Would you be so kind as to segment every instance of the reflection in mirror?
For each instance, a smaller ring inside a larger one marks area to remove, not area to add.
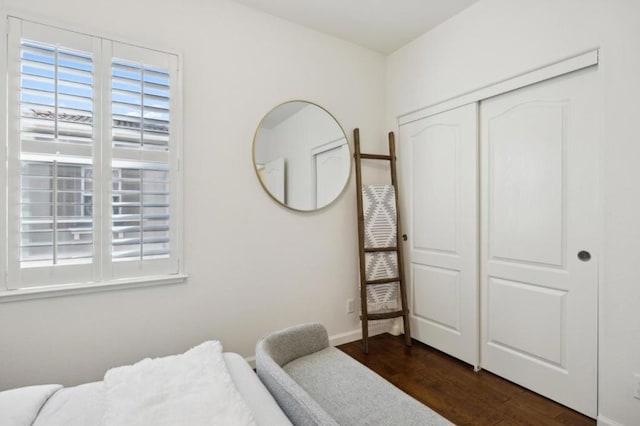
[[[257,130],[254,141],[253,154],[257,175],[266,191],[277,201],[290,208],[302,211],[310,211],[322,208],[334,201],[342,192],[350,176],[351,159],[349,147],[344,132],[332,115],[322,108],[312,103],[301,101],[290,101],[277,106],[264,117]]]

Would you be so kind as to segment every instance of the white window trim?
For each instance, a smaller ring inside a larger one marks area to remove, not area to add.
[[[5,39],[5,48],[0,50],[0,75],[8,76],[8,55],[6,39],[9,30],[8,21],[10,17],[32,22],[86,35],[106,39],[120,43],[173,55],[177,58],[176,99],[176,112],[172,114],[172,124],[175,137],[174,144],[171,148],[175,157],[177,173],[171,179],[172,188],[176,188],[175,209],[177,217],[175,222],[176,236],[176,256],[178,263],[177,273],[107,280],[98,282],[86,282],[47,286],[29,287],[9,290],[8,273],[9,258],[7,208],[0,208],[0,289],[0,304],[4,303],[117,290],[184,283],[189,278],[184,269],[184,222],[183,217],[184,209],[183,190],[184,186],[182,161],[183,153],[183,128],[184,94],[182,73],[183,65],[182,55],[178,52],[154,46],[145,47],[145,43],[139,43],[122,41],[112,34],[97,33],[89,30],[76,29],[72,26],[53,23],[44,19],[6,10],[0,23],[0,33]],[[5,135],[5,146],[0,148],[0,164],[7,164],[8,159],[7,84],[0,85],[0,107],[0,133]],[[6,206],[8,192],[8,180],[7,169],[3,166],[0,170],[0,198]]]
[[[55,297],[75,295],[118,290],[154,286],[177,284],[186,282],[188,275],[183,274],[167,275],[139,277],[128,279],[117,280],[92,283],[85,283],[62,285],[33,287],[15,290],[5,291],[0,292],[0,304],[11,302]]]

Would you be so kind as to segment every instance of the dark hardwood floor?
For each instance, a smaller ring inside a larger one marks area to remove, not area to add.
[[[594,420],[488,372],[482,371],[475,373],[471,366],[414,340],[412,347],[405,347],[403,337],[384,334],[369,338],[369,354],[362,353],[361,340],[338,346],[339,349],[373,370],[404,391],[425,404],[457,425],[559,425],[592,426],[596,424]]]

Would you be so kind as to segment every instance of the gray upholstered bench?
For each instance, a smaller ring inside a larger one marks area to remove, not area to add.
[[[259,341],[256,348],[256,363],[258,375],[291,421],[297,425],[452,425],[447,420],[394,386],[380,376],[342,352],[330,346],[326,329],[321,324],[303,324],[274,333]]]

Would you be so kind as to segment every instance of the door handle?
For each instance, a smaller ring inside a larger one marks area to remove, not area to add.
[[[408,239],[407,234],[403,234],[402,237],[403,241],[407,241]]]
[[[591,258],[591,254],[587,251],[581,250],[583,251],[578,252],[578,259],[584,262],[588,262]]]

